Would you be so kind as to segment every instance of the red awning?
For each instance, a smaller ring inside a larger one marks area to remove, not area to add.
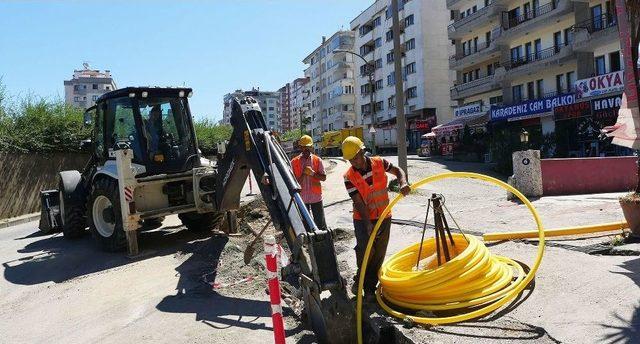
[[[470,127],[477,126],[484,126],[488,121],[488,115],[485,113],[475,115],[456,118],[449,122],[435,127],[431,130],[436,134],[443,134],[448,133],[455,130],[463,129],[465,125]]]

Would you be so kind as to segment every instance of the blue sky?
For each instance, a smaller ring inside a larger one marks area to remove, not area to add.
[[[255,85],[265,90],[276,90],[287,82],[302,75],[304,67],[301,60],[320,44],[322,35],[329,36],[340,28],[349,29],[349,22],[371,4],[374,0],[314,0],[174,1],[12,1],[0,0],[0,74],[9,94],[16,95],[30,93],[51,98],[64,97],[63,80],[71,77],[73,70],[81,68],[83,61],[88,61],[93,68],[111,70],[119,87],[147,85],[186,85],[195,89],[191,101],[192,113],[198,117],[220,118],[222,111],[222,95],[238,88],[248,89]]]

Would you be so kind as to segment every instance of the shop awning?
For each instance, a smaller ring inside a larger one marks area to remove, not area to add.
[[[451,121],[447,123],[436,126],[431,130],[436,134],[440,134],[450,132],[456,130],[463,129],[465,125],[471,127],[484,125],[488,122],[489,118],[487,113],[483,113],[479,114],[456,118]]]
[[[428,138],[432,138],[436,137],[436,134],[434,132],[430,132],[428,133],[421,136],[421,137],[425,139]]]

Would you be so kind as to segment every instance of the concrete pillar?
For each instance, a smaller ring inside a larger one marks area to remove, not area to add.
[[[514,174],[509,178],[508,182],[524,195],[528,197],[539,197],[543,195],[540,150],[528,150],[526,151],[517,151],[512,154],[513,168]],[[513,199],[516,197],[509,193],[508,195],[508,199]]]

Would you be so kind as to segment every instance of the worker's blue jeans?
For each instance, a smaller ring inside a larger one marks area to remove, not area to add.
[[[369,257],[364,283],[364,289],[365,293],[374,293],[378,280],[378,272],[385,258],[389,237],[391,222],[391,218],[387,218],[382,223],[378,231],[377,236],[373,244]],[[360,220],[354,220],[354,225],[356,240],[355,252],[358,266],[358,270],[353,282],[358,283],[358,279],[360,274],[360,270],[369,238],[369,233],[367,233],[367,227],[364,221]],[[371,221],[372,225],[376,225],[377,219]]]

